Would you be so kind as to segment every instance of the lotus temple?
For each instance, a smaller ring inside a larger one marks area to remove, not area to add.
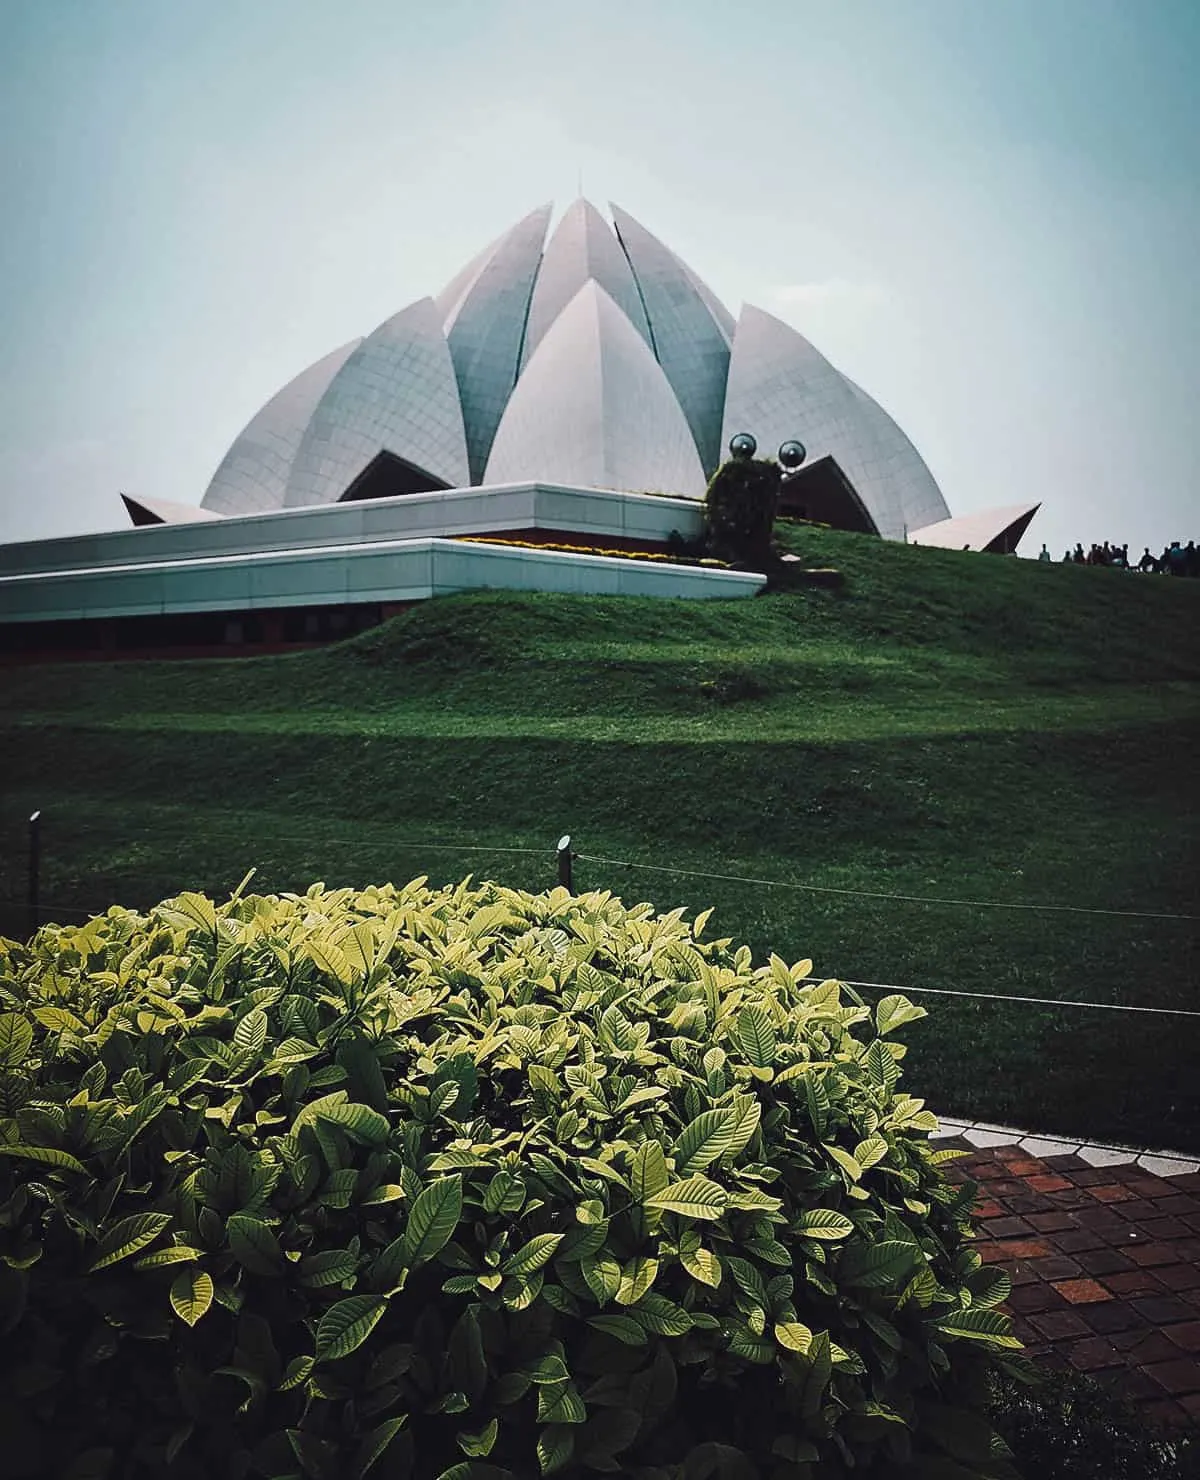
[[[822,524],[922,545],[1012,552],[1038,506],[1026,504],[954,518],[921,455],[889,414],[790,325],[747,303],[736,319],[690,266],[630,215],[613,205],[610,220],[581,198],[552,225],[550,205],[531,212],[467,263],[436,296],[421,299],[302,369],[252,416],[223,457],[198,505],[123,494],[127,526],[110,532],[0,546],[0,646],[35,652],[261,651],[344,636],[432,594],[481,587],[703,598],[754,595],[766,581],[760,573],[626,558],[668,550],[700,535],[705,490],[735,435],[750,434],[765,454],[793,439],[807,450],[803,466],[785,481],[780,512]]]

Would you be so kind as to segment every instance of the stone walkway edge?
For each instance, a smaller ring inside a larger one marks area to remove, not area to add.
[[[1018,1146],[1034,1157],[1076,1155],[1092,1167],[1118,1166],[1133,1163],[1160,1177],[1200,1173],[1200,1159],[1173,1150],[1150,1150],[1127,1146],[1085,1141],[1072,1137],[1054,1136],[986,1123],[939,1116],[939,1130],[931,1135],[931,1140],[964,1140],[979,1151],[1002,1146]]]

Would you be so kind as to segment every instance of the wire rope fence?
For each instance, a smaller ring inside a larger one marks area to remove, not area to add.
[[[28,817],[23,865],[0,858],[0,933],[27,939],[43,922],[80,923],[119,902],[143,911],[170,894],[195,886],[215,896],[231,892],[238,880],[223,877],[230,853],[237,853],[238,877],[257,862],[254,886],[264,892],[304,892],[314,879],[328,877],[361,884],[363,870],[409,878],[423,873],[446,882],[468,873],[523,889],[603,890],[627,898],[648,883],[656,885],[659,907],[698,912],[715,902],[738,938],[780,951],[769,924],[804,910],[810,923],[824,911],[873,910],[904,917],[904,929],[880,929],[881,939],[908,941],[905,969],[880,971],[883,949],[860,960],[837,958],[838,978],[869,1001],[896,992],[945,1006],[923,1062],[955,1112],[996,1120],[1005,1106],[1031,1102],[1029,1128],[1053,1133],[1070,1127],[1045,1120],[1070,1118],[1071,1106],[1060,1058],[1093,1059],[1100,1081],[1087,1103],[1101,1105],[1101,1139],[1119,1139],[1123,1125],[1149,1143],[1200,1146],[1200,1086],[1188,1067],[1200,1050],[1200,1008],[1189,997],[1199,915],[1147,897],[1107,905],[1081,897],[982,898],[941,891],[842,886],[801,877],[774,877],[732,865],[708,868],[578,848],[569,834],[541,844],[439,833],[408,834],[381,823],[321,833],[231,821],[227,830],[209,820],[194,841],[206,864],[184,869],[163,889],[162,826],[123,829],[115,861],[89,874],[67,863],[72,845],[87,855],[88,828],[75,820],[59,844],[52,815],[38,810]],[[1048,920],[1062,936],[1064,960],[1074,931],[1138,935],[1144,969],[1106,974],[1094,986],[1085,969],[1058,971],[1020,991],[1001,983],[962,979],[963,942],[986,936],[988,920],[1005,921],[1004,931],[1038,932]],[[918,952],[923,937],[937,935],[910,916],[951,916],[959,953],[947,961]],[[973,1082],[993,1050],[1001,1085],[981,1088]],[[189,858],[186,818],[180,816],[175,858]],[[1147,1100],[1147,1065],[1156,1063],[1157,1080]],[[1163,1102],[1159,1135],[1152,1106]],[[776,914],[753,906],[770,897]],[[112,829],[97,827],[97,849]],[[1154,961],[1165,956],[1172,969],[1154,969]]]

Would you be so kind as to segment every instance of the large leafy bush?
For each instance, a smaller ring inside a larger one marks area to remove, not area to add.
[[[896,995],[869,1011],[835,982],[806,985],[811,963],[752,965],[749,949],[701,939],[704,926],[599,894],[531,896],[493,885],[432,890],[421,879],[406,886],[211,901],[186,893],[141,915],[117,908],[81,927],[45,927],[29,946],[0,941],[0,1272],[0,1474],[376,1477],[454,1480],[618,1472],[647,1479],[904,1473],[910,1456],[932,1477],[1007,1473],[981,1413],[997,1353],[1016,1344],[1000,1311],[1008,1282],[965,1242],[971,1188],[946,1182],[927,1138],[935,1117],[897,1087],[903,1051],[894,1031],[924,1014]]]

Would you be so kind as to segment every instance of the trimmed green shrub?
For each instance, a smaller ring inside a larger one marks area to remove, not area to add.
[[[775,461],[759,459],[730,459],[719,468],[708,485],[704,506],[708,546],[710,554],[726,560],[763,565],[771,560],[771,538],[779,495],[781,471]]]
[[[993,1420],[1011,1448],[1018,1470],[1029,1480],[1154,1480],[1200,1480],[1200,1439],[1193,1433],[1157,1428],[1133,1406],[1085,1376],[1072,1373],[1046,1373],[1036,1384],[1020,1383],[997,1373]]]
[[[1009,1285],[967,1242],[972,1186],[949,1184],[928,1141],[934,1115],[897,1087],[904,1050],[895,1032],[925,1014],[898,995],[869,1010],[835,980],[811,985],[811,963],[753,965],[748,947],[701,939],[706,924],[599,894],[532,896],[490,884],[433,890],[422,879],[404,886],[234,899],[222,906],[186,893],[140,915],[116,907],[81,927],[45,927],[28,946],[0,941],[0,1475],[389,1477],[466,1480],[621,1472],[649,1480],[890,1475],[999,1476],[1011,1473],[984,1417],[990,1373],[1016,1341],[998,1307]]]

